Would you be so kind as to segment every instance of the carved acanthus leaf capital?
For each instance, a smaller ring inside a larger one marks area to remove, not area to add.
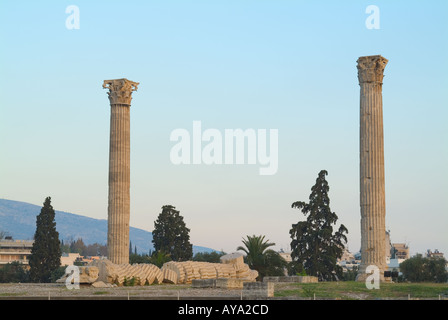
[[[122,79],[104,80],[103,84],[103,88],[109,89],[108,96],[109,96],[110,104],[124,104],[131,105],[132,96],[131,98],[132,92],[137,90],[139,83],[128,80],[124,78]]]
[[[384,77],[383,73],[386,66],[389,61],[380,55],[375,55],[373,56],[366,56],[358,58],[357,63],[359,84],[364,83],[377,83],[382,84],[383,78]]]

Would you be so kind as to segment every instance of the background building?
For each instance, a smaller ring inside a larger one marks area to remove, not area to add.
[[[426,257],[431,258],[444,258],[444,256],[442,252],[439,252],[438,248],[437,250],[436,248],[434,252],[433,252],[429,249],[428,248],[426,255]]]
[[[393,243],[392,246],[392,252],[393,250],[392,258],[398,259],[402,259],[404,260],[409,258],[410,257],[409,252],[409,247],[404,243]]]
[[[29,255],[30,257],[32,247],[34,242],[33,240],[13,240],[12,237],[7,237],[4,239],[0,240],[0,266],[16,261],[28,266]]]
[[[76,260],[81,258],[79,253],[62,253],[61,260],[61,266],[65,266],[74,265],[74,263]]]

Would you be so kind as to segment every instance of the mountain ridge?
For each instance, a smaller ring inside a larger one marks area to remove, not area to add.
[[[107,243],[107,219],[97,219],[77,214],[61,211],[55,209],[55,213],[56,229],[59,233],[60,240],[69,241],[81,238],[86,245],[97,243],[104,245]],[[14,239],[21,240],[31,240],[34,236],[36,225],[36,216],[40,213],[42,206],[32,204],[25,202],[0,198],[0,231],[5,232]],[[132,244],[132,251],[136,246],[138,254],[149,253],[149,250],[154,250],[152,243],[152,232],[130,226],[130,240]],[[193,245],[193,254],[200,252],[211,252],[216,250],[206,247]]]

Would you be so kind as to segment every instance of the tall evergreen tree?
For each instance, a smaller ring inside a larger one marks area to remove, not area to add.
[[[47,197],[42,208],[40,213],[37,217],[36,222],[36,229],[34,237],[34,241],[29,260],[30,272],[30,279],[34,282],[50,282],[51,273],[60,267],[61,248],[60,247],[59,234],[56,230],[55,213],[53,208],[51,205],[51,198]]]
[[[347,239],[345,235],[348,231],[342,223],[337,231],[333,234],[333,225],[335,225],[338,218],[336,213],[332,212],[329,205],[330,201],[328,194],[329,187],[325,177],[328,173],[324,169],[319,174],[315,184],[311,189],[311,194],[309,198],[309,203],[299,201],[292,203],[292,208],[297,208],[307,217],[306,221],[300,221],[292,226],[290,233],[292,239],[291,246],[292,251],[291,256],[298,272],[305,270],[308,275],[316,276],[321,280],[335,280],[342,277],[342,268],[337,265],[337,259],[341,257]]]
[[[182,261],[191,260],[193,256],[192,245],[189,240],[190,240],[189,233],[190,229],[187,228],[182,216],[179,213],[174,206],[169,205],[165,205],[154,224],[153,237],[152,241],[156,252],[162,252],[170,255],[171,259],[175,261]]]

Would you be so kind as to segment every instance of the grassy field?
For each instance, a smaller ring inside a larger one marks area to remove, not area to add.
[[[389,300],[427,299],[436,300],[440,299],[448,301],[448,284],[424,283],[381,283],[379,289],[367,289],[364,282],[345,281],[341,282],[330,282],[308,283],[274,282],[274,299],[284,300],[309,299],[321,300],[325,299],[338,300]],[[194,288],[189,284],[174,285],[168,284],[131,287],[96,288],[86,285],[77,290],[69,290],[63,285],[50,284],[8,283],[1,283],[0,288],[0,300],[22,297],[60,297],[68,297],[87,296],[92,298],[125,296],[136,297],[181,297],[210,297],[226,299],[227,297],[236,298],[241,298],[241,289],[205,288]]]
[[[348,282],[330,282],[308,283],[276,283],[275,288],[275,297],[291,297],[317,299],[360,299],[364,300],[377,299],[438,299],[448,299],[448,284],[426,283],[381,283],[379,289],[367,289],[365,284],[362,282],[346,281]]]

